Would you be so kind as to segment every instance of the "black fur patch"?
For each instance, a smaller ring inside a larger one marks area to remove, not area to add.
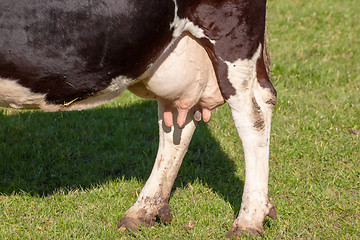
[[[16,80],[22,85],[30,89],[34,92],[47,94],[47,101],[61,104],[78,98],[82,99],[108,87],[112,79],[120,75],[130,78],[136,78],[144,72],[147,66],[159,56],[171,40],[172,32],[170,25],[174,18],[175,3],[169,0],[92,0],[88,1],[72,0],[59,1],[55,0],[35,0],[31,1],[23,0],[0,0],[0,77]]]

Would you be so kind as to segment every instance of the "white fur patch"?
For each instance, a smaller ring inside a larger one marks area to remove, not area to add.
[[[231,62],[225,61],[228,67],[228,78],[233,87],[237,90],[236,91],[242,92],[248,89],[256,79],[256,63],[261,53],[261,44],[260,44],[257,50],[251,59],[239,59],[233,62]]]
[[[73,101],[68,103],[60,104],[51,104],[46,101],[46,94],[38,93],[34,93],[29,89],[21,85],[14,80],[0,78],[0,107],[8,107],[18,109],[39,109],[50,112],[57,111],[82,110],[94,107],[105,103],[117,97],[123,93],[132,80],[124,76],[120,76],[114,79],[113,79],[109,87],[86,99],[78,101]]]
[[[173,37],[173,39],[176,39],[180,37],[182,33],[186,31],[190,33],[195,37],[200,39],[201,38],[207,38],[211,43],[215,44],[217,42],[215,41],[210,39],[205,35],[204,30],[197,26],[187,18],[182,18],[184,19],[179,18],[178,14],[178,8],[176,0],[174,0],[175,8],[175,16],[173,21],[170,25],[170,28],[174,28]]]
[[[42,109],[46,111],[55,111],[59,110],[59,106],[54,105],[46,103],[45,99],[46,95],[32,92],[27,88],[17,83],[17,81],[0,78],[0,107],[9,107],[17,109]]]

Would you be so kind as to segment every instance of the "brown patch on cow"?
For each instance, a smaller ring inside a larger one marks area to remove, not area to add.
[[[264,38],[263,49],[262,55],[266,69],[268,75],[269,77],[272,75],[270,75],[272,71],[271,66],[271,60],[270,53],[269,53],[267,40],[268,30],[267,19],[265,20],[266,22]]]
[[[208,39],[204,38],[203,38],[199,40],[200,43],[204,48],[206,50],[213,65],[214,69],[217,79],[222,96],[226,99],[227,99],[231,98],[229,97],[236,94],[236,90],[232,85],[228,77],[228,66],[215,55],[214,51],[214,46]]]
[[[272,98],[267,101],[266,102],[266,103],[274,106],[275,104],[276,106],[277,101],[275,96],[274,98]]]
[[[191,21],[204,30],[205,35],[211,39],[216,41],[215,48],[215,54],[224,61],[234,62],[239,59],[251,59],[258,47],[260,43],[262,43],[264,38],[265,26],[266,2],[250,1],[242,1],[240,5],[237,1],[219,0],[183,0],[179,5],[179,14],[182,18],[187,17]]]
[[[260,57],[257,61],[257,67],[256,65],[257,75],[257,79],[259,84],[262,88],[266,88],[269,89],[272,94],[273,97],[266,101],[266,103],[274,106],[277,102],[276,97],[277,97],[277,93],[275,89],[270,80],[270,73],[272,72],[270,55],[268,50],[268,46],[266,36],[268,31],[267,26],[267,24],[265,24],[265,30],[262,49],[262,53]]]
[[[204,1],[194,0],[184,0],[179,3],[179,16],[182,18],[187,18],[202,29],[207,37],[216,42],[214,46],[208,39],[201,40],[202,44],[206,48],[213,63],[221,92],[226,100],[237,93],[228,78],[228,68],[225,62],[233,62],[240,59],[251,59],[257,50],[260,43],[263,44],[265,28],[266,1],[242,1],[240,5],[237,1],[215,0],[208,0]]]
[[[222,93],[222,95],[225,99],[229,99],[232,96],[236,95],[236,90],[232,84],[231,83],[228,77],[228,67],[225,63],[225,62],[217,60],[216,63],[216,65],[214,65],[215,72],[217,76],[221,93]]]
[[[269,59],[266,47],[266,45],[263,49],[263,53],[257,61],[256,65],[257,79],[258,82],[261,87],[270,90],[271,96],[267,101],[264,101],[268,104],[274,106],[277,102],[277,93],[269,78],[269,66],[266,65],[268,65],[270,60]],[[264,55],[267,56],[265,61],[264,59]]]
[[[263,116],[261,112],[261,108],[258,104],[254,96],[252,99],[252,109],[254,120],[254,128],[258,129],[259,130],[263,130],[265,127],[265,122]]]

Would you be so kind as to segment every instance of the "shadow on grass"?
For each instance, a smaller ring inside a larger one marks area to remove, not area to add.
[[[151,172],[158,146],[157,106],[155,102],[145,101],[128,107],[110,108],[98,108],[86,111],[75,112],[46,113],[35,111],[29,111],[7,116],[0,115],[0,193],[8,194],[24,192],[34,195],[45,196],[59,189],[90,188],[95,185],[118,178],[123,178],[127,179],[136,178],[145,182]],[[199,123],[177,179],[174,187],[181,187],[197,180],[207,185],[230,202],[236,213],[239,209],[243,186],[243,182],[234,174],[235,170],[234,163],[222,152],[216,139],[212,137],[206,124]]]

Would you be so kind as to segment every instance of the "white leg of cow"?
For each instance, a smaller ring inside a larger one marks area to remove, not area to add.
[[[257,79],[256,68],[256,63],[259,57],[259,49],[252,59],[246,60],[238,60],[236,63],[228,64],[229,72],[229,78],[236,90],[236,95],[230,97],[228,101],[238,133],[242,141],[245,155],[245,181],[240,212],[232,227],[229,232],[229,236],[240,236],[243,232],[253,235],[260,235],[263,230],[263,223],[266,216],[276,218],[276,213],[274,205],[269,200],[268,186],[269,164],[269,149],[271,118],[272,112],[276,97],[268,88],[263,88],[259,83]]]
[[[160,221],[167,223],[171,221],[172,217],[168,203],[172,187],[189,144],[195,129],[195,123],[192,112],[190,110],[184,127],[180,129],[176,124],[170,128],[164,124],[164,109],[161,103],[159,105],[159,146],[157,156],[150,176],[140,194],[135,204],[126,212],[124,217],[120,221],[118,226],[120,230],[130,229],[134,231],[140,226],[150,226],[154,224],[157,216],[159,217]],[[178,114],[174,112],[174,118],[175,120]]]

